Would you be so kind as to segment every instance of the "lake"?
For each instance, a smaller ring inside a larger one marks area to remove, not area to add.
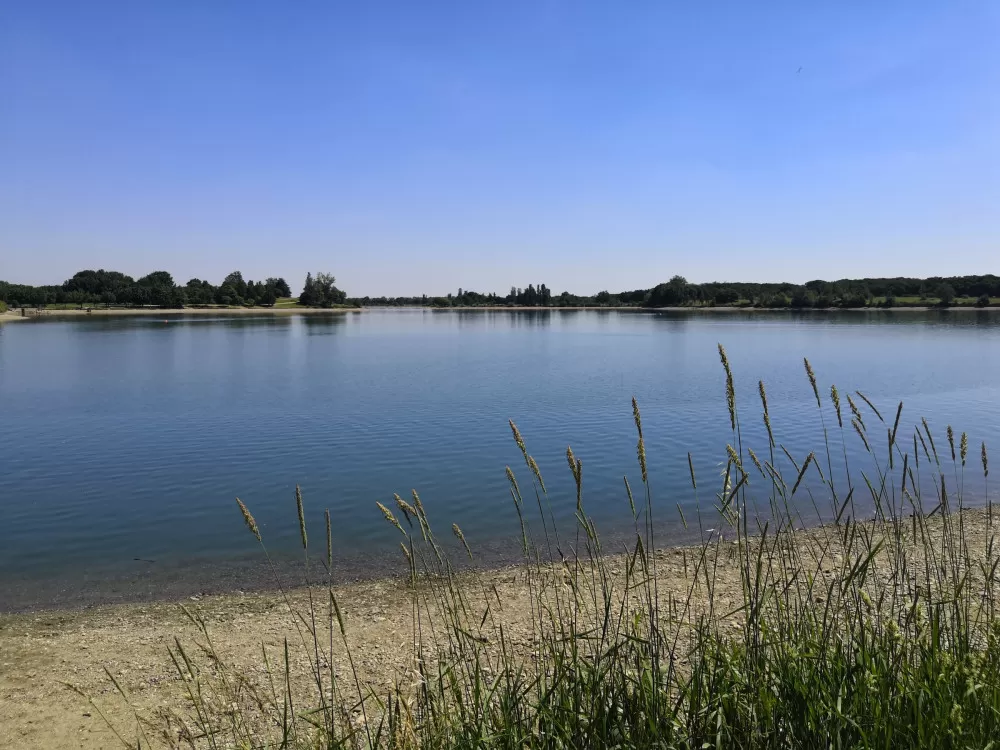
[[[0,610],[175,595],[253,585],[262,560],[233,500],[238,496],[250,507],[279,562],[298,554],[294,486],[301,485],[317,551],[323,545],[323,508],[331,509],[338,575],[347,578],[403,570],[397,534],[374,505],[415,488],[443,537],[454,521],[488,561],[516,553],[517,522],[503,467],[511,465],[526,490],[531,480],[506,421],[513,418],[542,470],[558,524],[571,524],[576,495],[564,453],[568,444],[583,462],[584,502],[600,527],[612,535],[631,521],[622,476],[640,487],[631,397],[641,406],[655,506],[667,541],[684,539],[677,507],[692,521],[698,501],[710,517],[731,436],[718,343],[729,350],[746,444],[767,452],[756,381],[765,380],[776,437],[800,462],[811,449],[822,456],[822,429],[801,358],[809,357],[819,378],[827,428],[837,432],[828,386],[864,392],[891,423],[898,400],[905,402],[900,431],[909,438],[921,415],[928,419],[943,454],[945,424],[968,432],[973,453],[969,497],[981,503],[987,494],[979,467],[979,442],[995,443],[1000,419],[1000,315],[991,312],[663,313],[616,311],[493,311],[369,310],[358,313],[302,316],[59,317],[0,325]],[[870,431],[885,455],[885,429],[859,399]],[[864,449],[848,424],[847,452],[861,462]],[[688,451],[699,479],[698,499],[689,481]]]

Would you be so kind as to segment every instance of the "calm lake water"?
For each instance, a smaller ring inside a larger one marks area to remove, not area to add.
[[[256,515],[266,541],[280,559],[297,550],[294,485],[301,484],[316,546],[322,546],[322,510],[330,508],[339,567],[345,577],[402,569],[397,532],[386,524],[374,504],[415,488],[443,533],[457,521],[473,546],[499,558],[513,550],[518,528],[503,468],[509,463],[526,489],[531,483],[506,421],[513,417],[541,468],[558,522],[571,523],[575,495],[564,452],[569,444],[582,461],[587,509],[610,534],[630,519],[622,476],[639,486],[630,398],[641,403],[656,511],[679,540],[678,503],[692,519],[697,502],[688,477],[687,453],[693,454],[702,507],[711,509],[731,436],[717,343],[724,343],[734,368],[745,441],[766,453],[756,381],[766,383],[777,438],[799,460],[822,447],[817,408],[801,362],[808,355],[819,377],[827,427],[837,426],[827,395],[833,382],[845,393],[860,388],[891,422],[898,400],[905,402],[900,431],[907,436],[925,415],[943,453],[945,424],[969,432],[976,469],[966,494],[981,502],[986,495],[979,466],[979,441],[1000,446],[1000,315],[984,312],[650,314],[608,311],[525,312],[413,310],[323,316],[74,318],[0,324],[0,609],[241,587],[261,561],[233,500],[239,495]],[[865,406],[866,422],[884,450],[885,429]],[[864,449],[852,433],[846,442],[853,461]]]

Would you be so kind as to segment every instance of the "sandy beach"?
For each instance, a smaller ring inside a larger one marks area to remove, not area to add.
[[[235,592],[219,596],[189,597],[181,601],[121,605],[0,616],[0,746],[23,748],[112,748],[121,746],[96,709],[66,684],[84,690],[129,739],[137,733],[136,719],[113,687],[105,669],[129,692],[138,715],[152,727],[162,726],[167,712],[185,712],[183,686],[167,652],[177,638],[197,653],[198,631],[182,610],[182,604],[203,618],[217,649],[234,672],[253,682],[265,679],[260,648],[275,658],[288,638],[295,689],[305,698],[310,692],[309,656],[302,643],[292,611],[306,611],[309,592],[299,587],[286,594]],[[406,680],[412,665],[413,624],[411,590],[405,576],[333,587],[343,610],[345,628],[363,687],[383,694],[399,680]],[[506,568],[462,574],[456,579],[475,608],[485,608],[487,591],[496,617],[502,621],[519,657],[531,658],[533,651],[532,596],[525,567]],[[689,589],[697,548],[681,547],[658,550],[655,559],[660,598],[684,597]],[[716,605],[728,612],[743,599],[734,543],[727,540],[712,550],[707,559],[717,564]],[[975,509],[961,514],[972,558],[985,556],[988,533],[987,512]],[[831,527],[797,531],[794,543],[807,558],[835,536]],[[541,571],[552,586],[565,585],[566,568],[552,566]],[[626,561],[621,557],[608,557],[612,579],[622,579]],[[335,668],[342,677],[350,674],[343,648],[335,651]],[[940,528],[940,515],[929,520],[931,531]],[[905,542],[918,551],[911,537]]]

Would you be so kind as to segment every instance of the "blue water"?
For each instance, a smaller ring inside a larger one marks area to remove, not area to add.
[[[256,554],[233,500],[238,495],[254,512],[267,542],[279,557],[296,549],[294,486],[301,484],[317,546],[322,542],[322,509],[331,509],[337,558],[354,567],[396,566],[398,533],[386,524],[374,504],[415,488],[443,531],[458,522],[473,546],[501,549],[519,532],[503,468],[511,464],[525,488],[531,483],[506,421],[513,417],[543,472],[558,522],[571,523],[575,494],[564,454],[568,444],[582,461],[586,504],[599,525],[611,529],[629,519],[622,477],[639,486],[630,398],[636,395],[642,410],[654,497],[663,518],[696,509],[686,456],[692,452],[703,508],[711,508],[731,434],[716,343],[725,344],[734,370],[745,440],[765,453],[757,379],[766,383],[777,438],[799,459],[822,448],[816,405],[801,362],[808,355],[819,377],[828,428],[837,423],[826,393],[833,382],[845,393],[860,388],[889,419],[903,399],[902,435],[926,415],[943,450],[945,424],[968,431],[977,467],[980,441],[1000,443],[1000,315],[984,312],[654,314],[608,311],[372,311],[328,316],[53,318],[0,325],[0,609],[16,581],[18,604],[30,603],[31,590],[67,592],[83,581],[96,590],[142,575],[152,589],[158,569],[181,577],[186,564],[224,562],[236,568]],[[884,449],[885,430],[865,406],[866,422]],[[860,440],[848,435],[849,453],[861,457]]]

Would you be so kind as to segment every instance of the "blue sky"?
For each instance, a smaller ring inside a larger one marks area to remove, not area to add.
[[[237,267],[250,279],[283,274],[296,288],[307,270],[330,270],[349,294],[440,294],[462,287],[496,292],[533,282],[581,293],[649,287],[679,272],[692,280],[769,280],[1000,272],[1000,5],[989,2],[495,2],[101,2],[10,0],[0,5],[0,279],[56,284],[82,267],[108,267],[136,275],[163,268],[183,282],[194,276],[217,281]]]

